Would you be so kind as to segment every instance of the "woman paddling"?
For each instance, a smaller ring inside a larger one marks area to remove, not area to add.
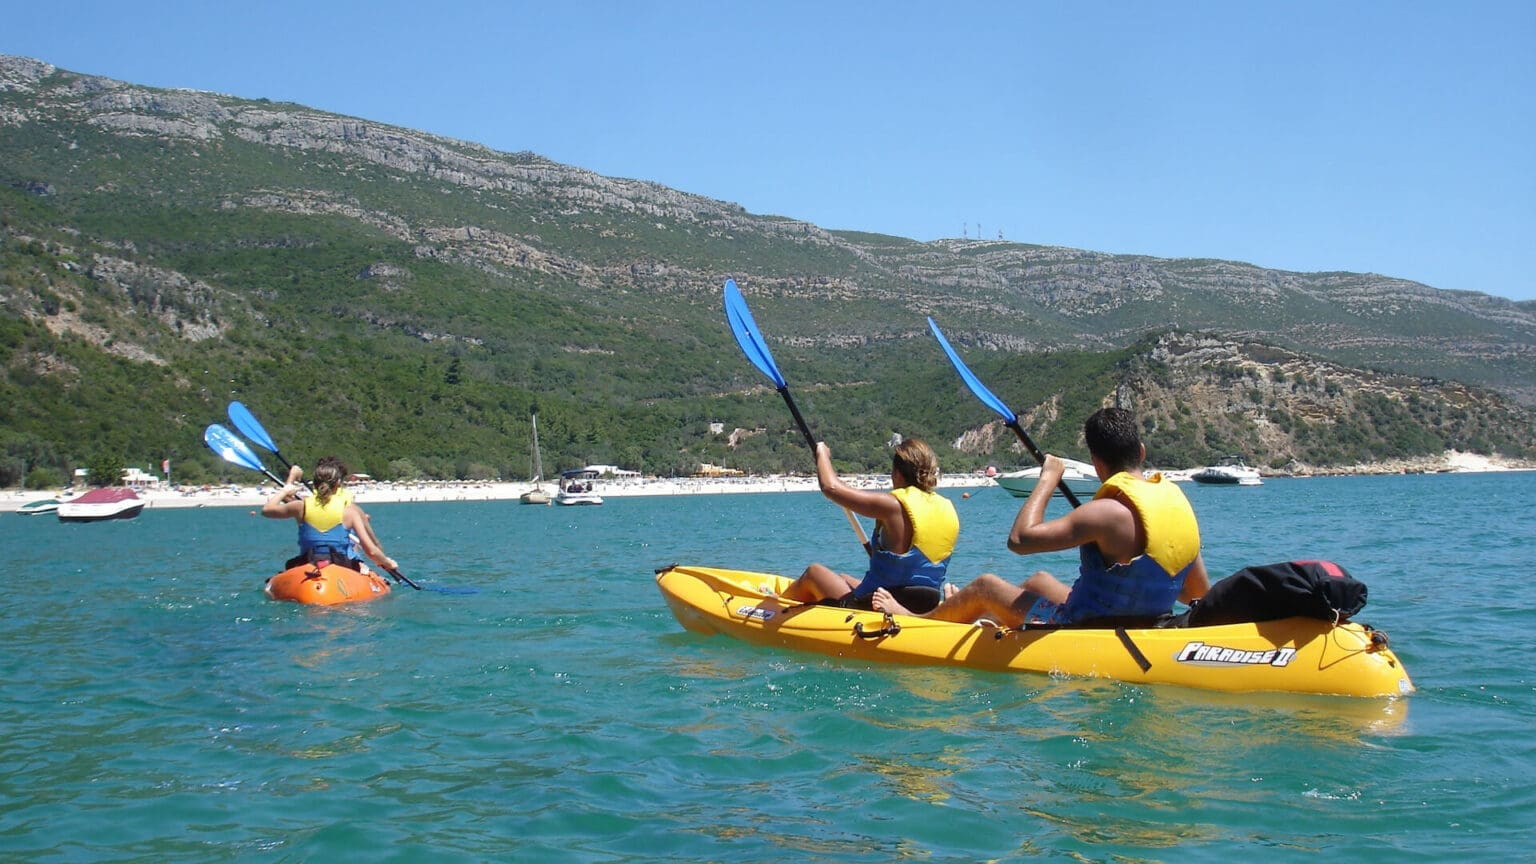
[[[294,518],[298,523],[299,555],[287,561],[285,569],[323,560],[355,570],[361,570],[358,548],[387,572],[397,569],[398,564],[384,553],[373,532],[367,515],[343,486],[348,470],[338,457],[326,456],[316,462],[314,474],[314,494],[306,498],[297,497],[302,488],[303,470],[296,464],[289,469],[288,482],[265,502],[262,509],[262,516],[275,519]]]
[[[847,486],[838,478],[832,466],[829,447],[822,441],[816,445],[817,472],[821,490],[827,498],[850,511],[877,520],[870,546],[869,566],[863,579],[836,572],[820,563],[813,563],[782,593],[785,599],[814,602],[826,601],[847,607],[869,609],[874,592],[881,587],[909,595],[912,602],[930,608],[939,602],[948,563],[958,538],[959,520],[951,501],[934,491],[939,481],[939,460],[923,440],[910,437],[896,446],[892,460],[890,492],[861,491]]]

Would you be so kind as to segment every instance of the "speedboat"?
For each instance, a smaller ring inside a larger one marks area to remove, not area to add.
[[[1196,483],[1215,485],[1233,485],[1254,486],[1261,485],[1262,481],[1258,470],[1247,466],[1240,457],[1229,457],[1228,463],[1203,468],[1193,474],[1192,478]]]
[[[1074,493],[1080,497],[1091,497],[1099,489],[1100,481],[1092,464],[1063,458],[1064,468],[1063,479]],[[1015,497],[1025,498],[1032,494],[1042,469],[1038,467],[1000,474],[994,478],[998,485]],[[1059,487],[1053,494],[1061,495]]]
[[[91,490],[80,496],[59,504],[56,512],[60,522],[89,522],[116,519],[130,519],[140,515],[146,503],[129,487],[106,487]]]
[[[55,514],[61,502],[56,498],[48,498],[30,502],[19,507],[16,511],[19,515],[36,515]]]
[[[573,469],[562,472],[559,482],[559,490],[555,498],[555,503],[561,505],[601,505],[605,501],[595,492],[595,482],[599,473],[594,470],[586,468],[582,469]]]

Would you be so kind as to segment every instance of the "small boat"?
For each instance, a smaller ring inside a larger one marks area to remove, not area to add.
[[[1063,479],[1074,493],[1081,498],[1087,498],[1096,493],[1101,483],[1092,464],[1063,458],[1064,468]],[[1000,474],[994,478],[997,484],[1014,497],[1027,498],[1034,489],[1042,469],[1037,467]],[[1059,486],[1053,494],[1061,496]]]
[[[56,498],[48,498],[30,502],[19,507],[16,511],[19,515],[34,515],[55,514],[61,502]]]
[[[286,570],[269,578],[262,589],[268,598],[314,605],[332,605],[370,600],[389,594],[391,589],[390,583],[375,573],[358,571],[336,564],[328,563],[320,569],[306,563]]]
[[[90,522],[117,519],[130,519],[140,515],[146,503],[129,487],[104,487],[89,491],[78,497],[59,503],[56,512],[60,522]]]
[[[547,505],[551,502],[549,496],[543,487],[542,464],[537,431],[537,414],[532,414],[532,429],[533,487],[520,495],[521,504],[538,504]]]
[[[1191,475],[1191,479],[1197,483],[1212,485],[1231,485],[1254,486],[1261,485],[1262,481],[1258,470],[1247,466],[1240,457],[1232,456],[1225,464],[1204,467]]]
[[[598,474],[594,469],[573,469],[562,472],[559,482],[559,489],[554,502],[560,505],[600,505],[605,502],[595,491],[595,484]]]
[[[1181,628],[1053,628],[1012,630],[988,624],[964,624],[787,601],[778,596],[792,581],[785,576],[746,571],[676,565],[657,571],[657,584],[678,622],[690,632],[723,634],[752,644],[809,651],[853,660],[956,666],[995,671],[1012,671],[1176,685],[1231,692],[1272,691],[1360,696],[1400,696],[1414,691],[1405,669],[1386,643],[1385,635],[1362,624],[1296,617],[1264,622]]]

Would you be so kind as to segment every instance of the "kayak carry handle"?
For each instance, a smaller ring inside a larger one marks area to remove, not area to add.
[[[901,625],[895,621],[891,613],[884,613],[884,622],[882,627],[877,630],[867,631],[863,628],[863,622],[855,622],[853,629],[854,635],[862,639],[874,639],[898,635],[901,631]],[[845,621],[849,620],[854,616],[850,615]]]

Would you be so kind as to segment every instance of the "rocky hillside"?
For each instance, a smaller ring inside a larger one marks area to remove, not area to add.
[[[150,463],[169,450],[213,470],[194,442],[230,397],[283,411],[296,397],[326,406],[286,428],[319,446],[351,448],[374,474],[526,474],[527,416],[538,406],[550,464],[614,461],[670,473],[710,459],[762,469],[803,466],[804,453],[770,435],[733,450],[707,433],[711,419],[746,428],[782,426],[781,409],[737,352],[719,313],[720,282],[731,274],[742,284],[785,372],[819,411],[816,425],[854,464],[879,466],[882,442],[900,428],[956,440],[984,425],[962,398],[936,404],[913,393],[952,388],[952,376],[928,339],[923,317],[934,315],[979,371],[1050,367],[1076,357],[1044,394],[1023,387],[1016,398],[1080,408],[1112,392],[1135,395],[1185,458],[1244,448],[1259,462],[1355,460],[1372,449],[1371,436],[1332,438],[1305,381],[1284,363],[1328,367],[1335,400],[1369,399],[1390,380],[1418,381],[1417,394],[1384,395],[1422,435],[1387,435],[1391,448],[1529,448],[1529,436],[1481,437],[1427,405],[1476,404],[1486,420],[1536,402],[1536,308],[1369,274],[1277,272],[1235,262],[1155,259],[995,241],[919,241],[821,228],[641,181],[609,178],[546,160],[297,106],[202,92],[146,88],[0,55],[0,331],[1,443],[21,464],[66,464],[104,447]],[[1239,345],[1258,371],[1184,362],[1186,353],[1209,360],[1213,345]],[[1140,361],[1149,334],[1206,332],[1188,352],[1178,335]],[[896,382],[928,382],[929,390],[893,389]],[[1214,369],[1212,381],[1179,376]]]
[[[1136,408],[1153,442],[1171,452],[1225,452],[1261,459],[1267,467],[1300,473],[1360,461],[1385,461],[1413,453],[1438,454],[1448,443],[1482,452],[1529,453],[1521,425],[1530,416],[1520,406],[1457,383],[1354,369],[1254,341],[1170,334],[1130,363],[1115,398]]]

